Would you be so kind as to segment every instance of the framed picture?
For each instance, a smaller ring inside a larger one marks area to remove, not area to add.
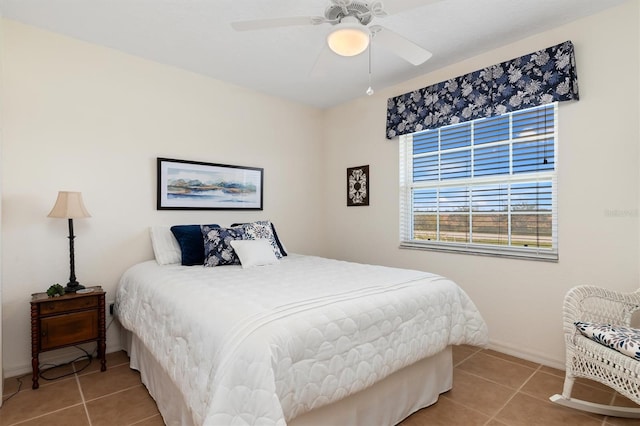
[[[369,185],[369,165],[364,166],[347,168],[347,206],[369,206],[369,201],[370,190]]]
[[[263,168],[258,168],[161,158],[157,158],[157,210],[263,210]]]

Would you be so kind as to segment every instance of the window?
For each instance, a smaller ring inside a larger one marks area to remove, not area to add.
[[[400,141],[400,225],[401,247],[428,249],[546,260],[558,260],[556,183],[557,159],[556,141],[557,103],[547,105],[401,136]]]

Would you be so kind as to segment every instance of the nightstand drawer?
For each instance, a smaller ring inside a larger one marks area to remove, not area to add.
[[[66,312],[74,310],[78,310],[88,308],[97,308],[99,304],[99,296],[94,296],[92,297],[87,297],[75,298],[64,300],[55,300],[40,303],[40,314],[43,315],[53,314],[61,312]]]
[[[67,314],[46,318],[42,318],[40,324],[41,350],[45,350],[85,341],[96,339],[99,337],[98,320],[98,311],[94,310]]]

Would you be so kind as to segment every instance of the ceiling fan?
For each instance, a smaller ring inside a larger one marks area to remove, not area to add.
[[[293,26],[330,24],[334,27],[327,37],[327,42],[331,50],[342,56],[355,56],[365,51],[371,40],[412,64],[417,66],[425,62],[431,57],[432,53],[394,32],[380,25],[369,25],[374,18],[381,18],[410,9],[436,2],[442,0],[388,0],[388,6],[379,0],[367,2],[356,0],[329,0],[329,4],[325,11],[323,16],[303,16],[261,19],[235,22],[231,24],[234,29],[240,31],[248,31],[289,26]]]

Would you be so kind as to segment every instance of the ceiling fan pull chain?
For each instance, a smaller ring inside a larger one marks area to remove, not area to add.
[[[372,78],[372,68],[371,64],[372,60],[371,61],[372,53],[372,46],[371,39],[368,48],[368,78],[369,86],[366,91],[366,95],[370,96],[374,94],[374,91],[371,86]],[[370,38],[372,38],[372,35],[370,35]]]

